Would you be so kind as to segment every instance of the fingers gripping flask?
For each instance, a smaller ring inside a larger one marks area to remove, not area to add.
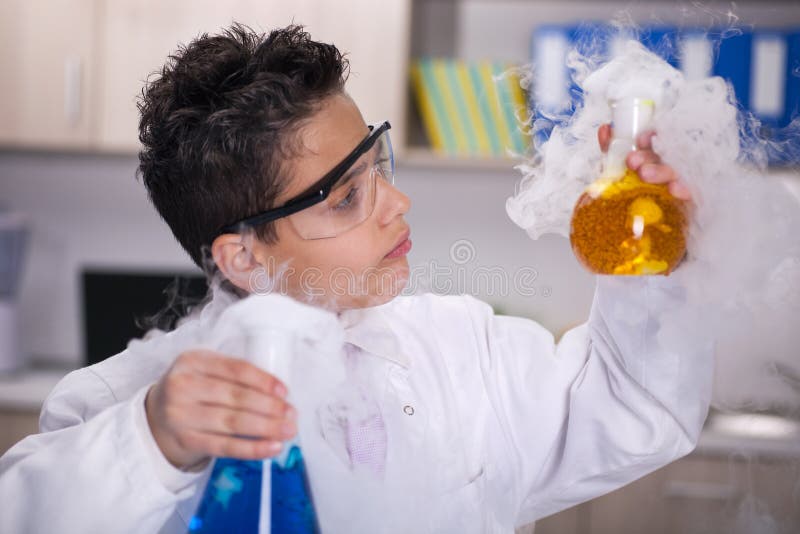
[[[685,232],[687,223],[687,208],[684,202],[670,195],[666,184],[655,184],[644,182],[635,171],[628,169],[625,162],[628,153],[636,148],[636,139],[639,134],[651,129],[654,106],[653,100],[639,98],[620,99],[612,103],[613,135],[600,178],[588,186],[576,203],[571,220],[570,240],[575,256],[589,270],[597,274],[618,275],[667,275],[677,267],[686,252]]]
[[[217,458],[198,508],[189,525],[189,533],[263,533],[314,534],[320,531],[300,441],[298,436],[284,443],[281,453],[272,459],[258,460],[243,460],[231,458]],[[245,338],[245,359],[272,374],[284,383],[289,383],[292,358],[298,350],[309,350],[303,338],[331,331],[331,322],[338,329],[338,322],[333,314],[297,303],[286,297],[270,295],[266,296],[252,296],[234,305],[220,317],[221,330],[229,330],[232,323]],[[323,328],[320,318],[326,323]]]

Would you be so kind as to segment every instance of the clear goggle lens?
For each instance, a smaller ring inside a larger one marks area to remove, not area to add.
[[[376,140],[372,147],[358,158],[333,186],[327,198],[320,202],[287,217],[303,239],[317,239],[334,237],[348,231],[366,220],[374,210],[377,191],[377,182],[379,178],[390,184],[394,184],[394,162],[389,132],[385,131]]]

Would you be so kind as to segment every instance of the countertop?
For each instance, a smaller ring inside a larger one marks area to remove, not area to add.
[[[34,366],[12,373],[0,374],[0,410],[5,411],[30,412],[38,413],[41,409],[43,403],[49,393],[60,380],[73,369],[55,366]]]
[[[780,458],[792,457],[800,459],[800,421],[776,415],[745,413],[727,413],[712,411],[702,432],[695,453],[711,455],[722,455],[741,454]],[[0,411],[23,412],[38,414],[44,401],[51,390],[72,369],[42,366],[30,368],[13,374],[0,375]]]

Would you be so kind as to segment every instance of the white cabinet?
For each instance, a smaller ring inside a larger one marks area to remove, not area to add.
[[[305,25],[313,39],[335,43],[341,50],[348,52],[353,67],[348,89],[360,105],[367,120],[391,119],[402,132],[404,113],[406,59],[410,19],[410,0],[396,0],[380,2],[361,0],[345,3],[316,0],[289,2],[276,0],[260,1],[237,0],[223,3],[212,0],[181,0],[166,2],[155,0],[120,0],[106,3],[100,27],[103,73],[100,106],[99,137],[102,148],[115,151],[136,151],[139,145],[137,137],[138,115],[136,100],[148,75],[157,71],[180,43],[185,44],[201,33],[216,33],[236,21],[263,32],[295,22]]]
[[[139,150],[137,100],[148,77],[156,73],[180,44],[185,44],[204,32],[217,33],[221,27],[229,25],[232,19],[250,20],[253,16],[237,2],[221,2],[210,0],[172,0],[168,2],[157,0],[115,0],[106,2],[98,27],[101,61],[103,66],[98,113],[98,142],[100,149],[118,152],[135,152]]]
[[[97,8],[95,0],[3,0],[0,4],[0,145],[28,148],[85,149],[89,147],[92,130],[91,107],[96,86],[96,63],[93,54],[94,42],[93,26]]]
[[[368,123],[389,120],[392,125],[391,135],[396,154],[404,151],[406,136],[408,73],[411,27],[411,0],[354,0],[347,2],[334,2],[322,0],[316,10],[316,17],[310,20],[308,26],[313,39],[334,43],[350,59],[351,71],[347,87]]]
[[[391,120],[395,139],[404,139],[407,64],[410,29],[411,0],[354,0],[346,3],[323,0],[233,0],[226,2],[205,0],[4,0],[0,6],[0,67],[5,74],[0,82],[0,145],[63,149],[79,148],[132,154],[139,150],[137,100],[149,76],[156,74],[174,51],[202,33],[215,33],[237,21],[263,32],[295,22],[306,26],[313,39],[334,43],[347,54],[352,66],[347,89],[360,106],[367,121]]]

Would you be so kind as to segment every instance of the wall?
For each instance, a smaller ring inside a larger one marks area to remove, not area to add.
[[[79,273],[83,266],[134,267],[145,269],[190,269],[191,265],[148,203],[143,186],[134,179],[135,158],[21,153],[2,153],[0,157],[0,204],[26,213],[30,218],[33,231],[19,301],[23,350],[38,358],[77,363],[82,360],[81,319],[79,296]]]
[[[23,350],[37,359],[78,365],[83,359],[79,275],[84,267],[133,268],[145,270],[193,270],[193,266],[148,202],[142,184],[135,179],[136,157],[0,152],[0,204],[27,213],[32,223],[33,233],[19,300]],[[432,169],[399,164],[397,183],[413,200],[409,217],[414,245],[409,261],[424,273],[431,273],[434,262],[439,270],[450,267],[452,274],[439,276],[439,289],[445,289],[449,279],[453,293],[459,289],[459,273],[464,273],[467,283],[460,286],[469,291],[470,272],[477,267],[501,267],[510,278],[522,267],[536,269],[538,277],[526,286],[539,291],[534,297],[517,294],[509,288],[508,295],[488,295],[485,281],[477,292],[504,312],[532,316],[557,333],[585,318],[590,303],[592,280],[576,266],[565,238],[551,237],[535,243],[507,219],[504,209],[505,199],[512,193],[519,174],[513,170]],[[464,263],[451,262],[451,248],[458,240],[469,240],[475,259]]]

